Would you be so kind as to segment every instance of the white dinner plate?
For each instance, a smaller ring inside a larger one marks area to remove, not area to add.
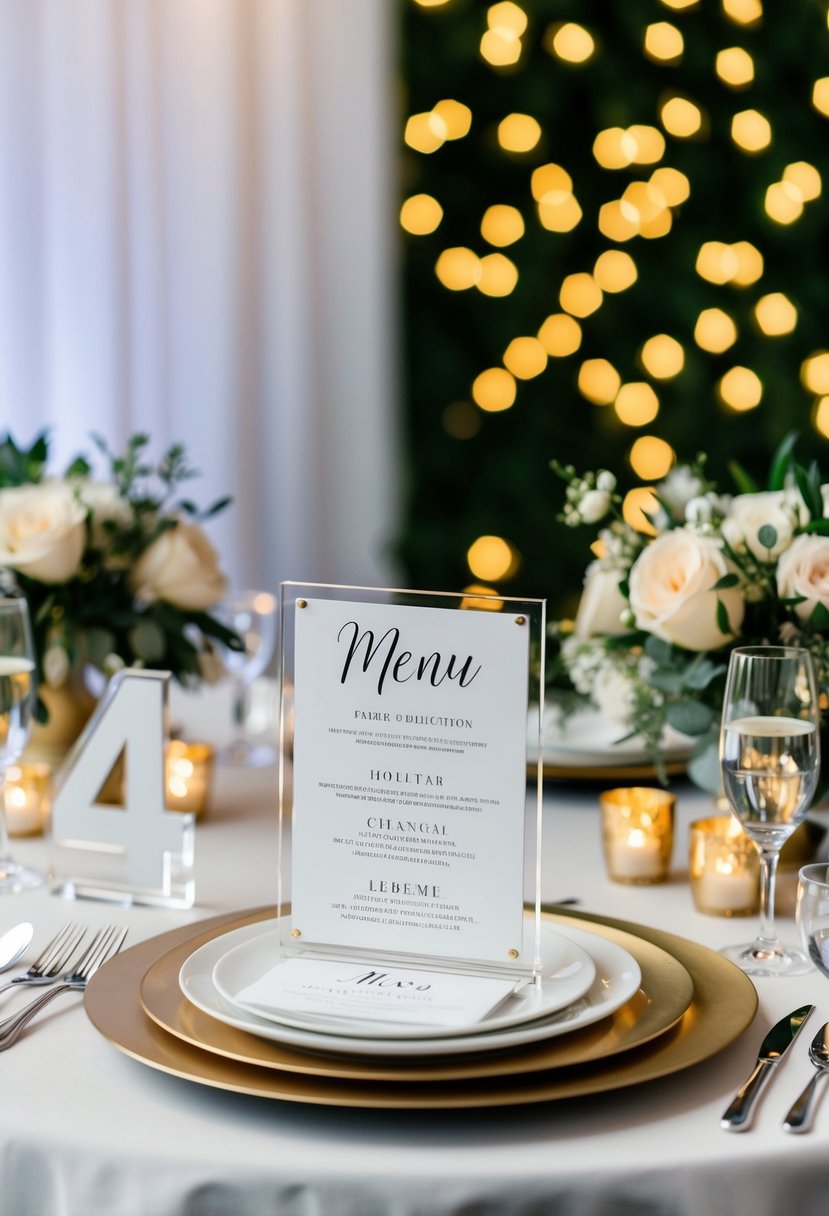
[[[570,714],[562,721],[555,707],[546,707],[544,715],[541,744],[542,758],[545,763],[558,766],[610,766],[642,764],[652,759],[640,737],[623,738],[628,732],[624,725],[610,720],[597,710],[580,710]],[[695,741],[666,726],[661,749],[662,757],[666,762],[687,760],[691,754]],[[528,743],[528,760],[533,763],[537,758],[537,747],[532,743]]]
[[[556,925],[556,932],[589,953],[596,967],[595,977],[588,991],[571,1005],[536,1021],[483,1034],[462,1035],[440,1039],[361,1039],[319,1033],[269,1022],[232,1005],[221,996],[212,980],[214,967],[230,948],[273,934],[276,921],[270,920],[240,927],[210,941],[192,953],[181,968],[179,980],[182,992],[192,1004],[224,1024],[298,1049],[337,1055],[382,1056],[436,1056],[506,1049],[554,1037],[591,1025],[612,1014],[636,993],[642,980],[639,966],[629,953],[605,938],[575,927]]]
[[[280,952],[279,930],[275,928],[271,936],[239,944],[227,951],[213,968],[213,982],[220,995],[230,1004],[247,1012],[281,1025],[352,1038],[389,1039],[435,1039],[482,1033],[517,1025],[557,1012],[581,998],[595,979],[595,965],[589,953],[557,931],[556,925],[541,921],[541,984],[523,982],[483,1019],[450,1029],[445,1026],[406,1024],[283,1010],[239,999],[239,994],[254,983],[278,961]],[[528,912],[524,917],[524,952],[531,956],[534,944],[534,916]]]

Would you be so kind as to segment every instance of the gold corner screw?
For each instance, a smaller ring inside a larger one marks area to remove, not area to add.
[[[295,928],[291,930],[291,935],[293,938],[297,938],[301,937],[301,930]]]
[[[520,615],[515,618],[515,623],[520,626],[526,624],[526,616]]]
[[[509,959],[515,959],[519,958],[519,951],[514,948],[507,951]]]
[[[303,609],[307,607],[307,601],[304,599],[297,599],[297,608]]]

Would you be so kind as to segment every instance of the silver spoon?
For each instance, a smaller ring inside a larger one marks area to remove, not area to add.
[[[33,926],[27,922],[22,922],[0,935],[0,972],[8,970],[25,951],[31,942],[33,935]]]
[[[810,1081],[789,1111],[783,1125],[786,1131],[794,1133],[802,1133],[810,1130],[814,1105],[814,1099],[818,1083],[829,1070],[829,1023],[825,1023],[815,1036],[809,1048],[809,1057],[816,1070]]]

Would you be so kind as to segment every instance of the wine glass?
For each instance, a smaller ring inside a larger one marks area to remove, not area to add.
[[[0,594],[0,894],[15,893],[43,883],[43,876],[21,865],[10,855],[5,808],[5,785],[7,770],[18,758],[29,738],[35,703],[35,654],[27,603],[22,596],[5,588]]]
[[[796,918],[803,946],[810,960],[829,979],[829,863],[817,862],[805,866],[799,871],[796,910]]]
[[[231,764],[254,766],[270,763],[275,757],[275,749],[262,745],[253,747],[246,734],[247,714],[249,691],[256,678],[264,672],[273,654],[276,640],[277,600],[268,592],[251,590],[236,593],[215,607],[213,613],[224,624],[239,635],[244,649],[237,651],[222,647],[223,664],[234,682],[233,703],[234,734],[232,741],[220,754],[220,758]]]
[[[793,975],[808,971],[811,965],[800,951],[783,945],[777,937],[774,922],[775,881],[780,848],[805,816],[816,789],[820,759],[818,694],[811,655],[803,649],[781,646],[761,646],[735,649],[730,658],[724,699],[720,743],[720,758],[724,792],[732,810],[759,851],[761,864],[760,932],[754,942],[721,951],[751,976]]]

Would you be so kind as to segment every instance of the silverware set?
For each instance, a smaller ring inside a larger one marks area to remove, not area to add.
[[[26,971],[0,986],[0,993],[19,985],[47,987],[21,1010],[0,1021],[0,1051],[11,1047],[31,1020],[57,996],[67,991],[82,991],[98,969],[121,948],[127,933],[126,929],[111,925],[96,931],[82,953],[77,954],[86,935],[86,929],[70,922],[63,926]]]
[[[762,1042],[753,1071],[737,1092],[721,1119],[721,1128],[732,1131],[745,1131],[750,1127],[757,1099],[815,1007],[807,1005],[793,1011],[772,1027]],[[809,1057],[815,1068],[814,1074],[785,1117],[783,1127],[788,1133],[799,1134],[810,1130],[818,1093],[822,1079],[829,1071],[829,1023],[825,1023],[814,1037],[809,1048]]]

